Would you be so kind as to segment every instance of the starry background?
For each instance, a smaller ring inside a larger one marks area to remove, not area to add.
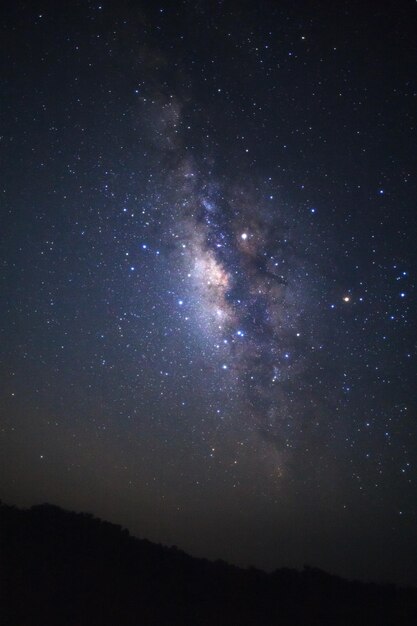
[[[416,3],[286,2],[110,2],[8,2],[3,10],[1,257],[1,362],[0,498],[23,507],[46,501],[75,510],[85,510],[128,527],[133,534],[180,547],[193,554],[268,569],[307,563],[344,576],[417,584],[416,263]]]

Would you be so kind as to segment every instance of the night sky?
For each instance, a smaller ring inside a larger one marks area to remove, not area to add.
[[[411,1],[383,2],[208,1],[144,2],[22,2],[18,0],[3,6],[1,128],[0,498],[19,507],[48,502],[123,524],[135,535],[182,548],[190,554],[268,569],[313,565],[347,577],[417,584],[417,295],[416,116],[417,4]]]

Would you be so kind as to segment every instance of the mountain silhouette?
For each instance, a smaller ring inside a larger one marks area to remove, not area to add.
[[[69,512],[51,504],[36,505],[27,511],[0,503],[0,625],[5,626],[294,626],[415,626],[417,622],[417,589],[348,581],[311,567],[306,567],[301,572],[290,569],[279,569],[269,574],[254,568],[242,569],[220,561],[212,562],[191,557],[175,547],[166,547],[133,537],[122,527],[96,518],[90,514]]]

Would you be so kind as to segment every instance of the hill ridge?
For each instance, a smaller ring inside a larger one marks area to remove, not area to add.
[[[1,622],[4,626],[55,625],[75,626],[146,625],[264,625],[336,625],[414,626],[417,622],[417,589],[346,580],[310,566],[301,571],[281,567],[270,574],[252,567],[244,569],[221,560],[212,561],[192,556],[174,546],[166,546],[133,536],[122,526],[102,520],[89,513],[68,511],[58,506],[46,503],[23,509],[0,503],[0,586],[3,590],[0,607]]]

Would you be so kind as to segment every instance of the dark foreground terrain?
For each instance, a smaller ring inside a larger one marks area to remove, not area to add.
[[[417,625],[417,589],[406,589],[347,581],[312,568],[306,568],[301,572],[281,568],[270,575],[254,569],[243,570],[219,561],[214,563],[191,557],[175,548],[168,548],[131,537],[128,532],[120,527],[84,514],[71,513],[51,505],[36,506],[27,511],[0,504],[0,587],[1,593],[0,622],[1,626],[52,626],[202,625],[225,626],[274,624],[278,626],[295,625],[351,625],[384,626]]]

